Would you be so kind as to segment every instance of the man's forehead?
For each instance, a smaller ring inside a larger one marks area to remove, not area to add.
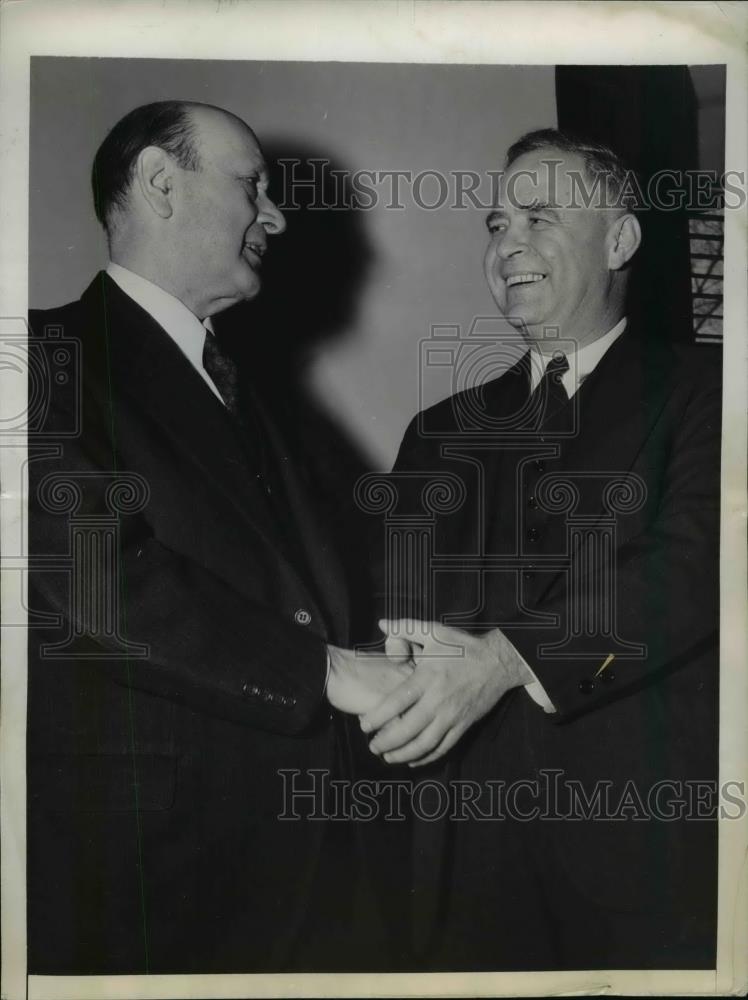
[[[193,117],[203,158],[213,162],[225,169],[240,173],[262,172],[266,169],[263,154],[257,138],[249,127],[237,117],[217,109],[207,109],[208,113],[199,113]]]
[[[559,208],[568,207],[574,189],[575,179],[584,176],[585,165],[581,156],[565,152],[551,147],[547,147],[524,154],[516,159],[506,170],[500,180],[497,207],[501,209],[520,209],[543,205]]]

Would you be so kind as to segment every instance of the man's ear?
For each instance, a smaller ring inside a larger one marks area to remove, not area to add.
[[[163,150],[153,145],[142,149],[136,160],[135,175],[142,196],[153,211],[161,218],[165,219],[171,217],[173,210],[172,198],[173,190],[173,176],[174,166],[172,158]]]
[[[613,270],[619,270],[634,256],[641,242],[641,228],[638,220],[635,215],[628,213],[616,219],[610,227],[607,235],[608,257],[608,269]]]

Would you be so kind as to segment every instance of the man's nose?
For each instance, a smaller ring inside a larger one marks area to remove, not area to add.
[[[525,251],[528,248],[526,242],[520,233],[514,228],[510,227],[504,233],[499,243],[498,250],[499,255],[502,259],[507,260]]]
[[[270,198],[265,197],[260,205],[259,220],[267,232],[272,235],[277,235],[283,233],[286,228],[286,221],[281,211]]]

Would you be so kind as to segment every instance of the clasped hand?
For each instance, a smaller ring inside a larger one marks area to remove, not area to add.
[[[402,620],[394,622],[381,621],[379,626],[387,636],[386,650],[390,661],[413,665],[408,675],[372,709],[361,715],[361,727],[365,733],[375,733],[369,748],[389,763],[420,766],[438,759],[448,752],[469,728],[489,711],[510,688],[528,683],[532,676],[524,661],[499,629],[480,634],[472,634],[440,624]]]
[[[380,653],[368,653],[327,645],[330,668],[325,692],[330,705],[342,712],[360,716],[374,708],[390,693],[397,689],[401,683],[411,675],[414,668],[407,658],[398,657],[394,659]]]

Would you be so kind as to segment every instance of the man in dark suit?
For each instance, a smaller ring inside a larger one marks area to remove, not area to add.
[[[269,197],[267,171],[257,139],[244,122],[219,108],[164,101],[136,109],[120,121],[101,144],[92,170],[96,211],[107,232],[111,262],[76,303],[30,315],[32,338],[58,366],[71,351],[80,363],[74,379],[55,380],[38,432],[30,436],[30,606],[28,752],[28,846],[29,970],[48,974],[240,971],[347,968],[363,961],[353,911],[357,871],[350,841],[333,822],[303,822],[327,807],[322,791],[310,798],[308,768],[335,772],[345,754],[345,739],[330,707],[359,713],[374,705],[409,672],[381,657],[362,660],[347,650],[347,597],[334,550],[270,417],[257,400],[239,398],[236,367],[212,332],[211,317],[257,293],[269,236],[283,232],[284,218]]]
[[[402,592],[388,595],[401,620],[383,622],[391,648],[415,655],[415,673],[361,721],[375,752],[394,764],[435,764],[429,777],[446,782],[453,806],[443,822],[417,823],[414,932],[424,966],[443,969],[709,968],[715,965],[719,509],[721,365],[708,348],[666,343],[642,320],[627,318],[626,293],[641,226],[625,202],[626,170],[612,151],[551,129],[523,136],[509,151],[499,202],[489,216],[485,274],[500,311],[521,335],[522,357],[498,378],[459,393],[419,415],[407,430],[395,467],[399,518],[420,514],[425,482],[451,482],[454,500],[436,514],[430,558],[393,583]]]

